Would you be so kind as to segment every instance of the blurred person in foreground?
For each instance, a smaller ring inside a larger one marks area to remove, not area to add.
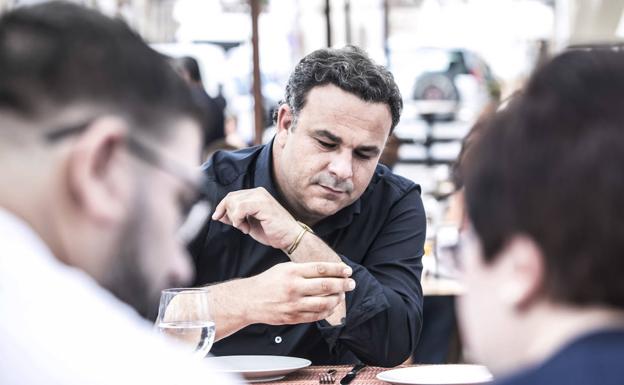
[[[202,113],[202,124],[204,132],[203,152],[216,143],[225,141],[225,129],[224,106],[223,107],[205,91],[202,81],[202,77],[197,60],[192,57],[187,56],[173,59],[174,68],[190,87],[192,97]]]
[[[217,319],[217,338],[229,337],[215,343],[212,351],[217,355],[240,354],[273,354],[306,357],[316,364],[352,363],[359,360],[372,365],[393,366],[404,362],[412,352],[420,333],[422,318],[421,262],[426,224],[419,186],[393,173],[378,161],[385,144],[400,118],[402,98],[391,74],[381,66],[374,64],[362,50],[354,47],[324,49],[313,52],[301,60],[290,77],[283,102],[276,113],[277,134],[269,144],[231,153],[218,152],[203,166],[206,175],[216,188],[213,200],[219,203],[211,220],[191,247],[198,272],[196,283],[200,285],[226,281],[210,288],[227,288],[214,307],[230,310],[231,317]],[[270,289],[278,283],[301,280],[297,275],[274,276],[274,282],[256,279],[256,274],[289,262],[327,261],[346,264],[346,274],[353,276],[348,287],[341,282],[313,288],[316,293],[337,300],[331,307],[313,298],[307,298],[308,308],[274,306],[282,301],[283,292]]]
[[[184,247],[174,236],[184,208],[195,196],[194,176],[199,156],[200,130],[188,89],[166,62],[121,21],[109,19],[96,12],[68,3],[55,2],[12,10],[0,17],[0,226],[0,382],[4,384],[232,384],[240,382],[195,359],[179,345],[153,334],[152,326],[130,307],[145,315],[157,304],[160,289],[182,284],[192,279],[192,266]]]
[[[476,361],[489,365],[500,385],[581,384],[621,384],[624,377],[624,281],[621,276],[624,271],[624,179],[621,174],[624,160],[624,53],[595,50],[564,53],[538,69],[521,95],[490,119],[466,155],[462,166],[468,218],[460,242],[466,292],[461,298],[458,310],[466,342]]]

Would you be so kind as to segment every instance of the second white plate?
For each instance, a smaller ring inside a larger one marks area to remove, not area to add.
[[[423,365],[411,367],[395,369],[382,372],[377,375],[378,379],[392,384],[403,385],[471,385],[488,383],[492,381],[493,377],[486,367],[479,365]]]

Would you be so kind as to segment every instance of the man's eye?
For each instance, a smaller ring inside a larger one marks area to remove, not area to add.
[[[363,160],[369,160],[373,157],[371,155],[356,151],[355,153],[356,157],[357,157]]]
[[[316,141],[323,147],[327,149],[332,149],[336,148],[336,144],[319,140]]]

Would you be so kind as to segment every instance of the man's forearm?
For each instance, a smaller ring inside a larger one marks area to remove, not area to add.
[[[250,324],[247,320],[246,306],[242,303],[240,294],[246,279],[239,279],[216,284],[210,286],[210,310],[216,326],[215,342],[236,332]]]
[[[297,263],[306,262],[343,262],[339,255],[335,252],[321,239],[313,233],[305,233],[295,251],[291,254],[289,256],[292,261]],[[340,325],[346,316],[346,303],[344,298],[335,309],[334,312],[325,320],[331,325]]]

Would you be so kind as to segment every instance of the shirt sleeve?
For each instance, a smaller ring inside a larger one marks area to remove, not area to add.
[[[360,264],[351,261],[347,256],[341,255],[342,260],[354,269],[352,277],[357,283],[356,289],[346,294],[347,314],[342,325],[332,326],[324,320],[316,322],[319,330],[333,351],[349,350],[365,363],[372,365],[390,367],[403,363],[410,355],[416,346],[422,326],[423,295],[420,280],[422,269],[422,259],[426,228],[426,218],[418,189],[413,189],[398,201],[392,207],[385,224]]]

